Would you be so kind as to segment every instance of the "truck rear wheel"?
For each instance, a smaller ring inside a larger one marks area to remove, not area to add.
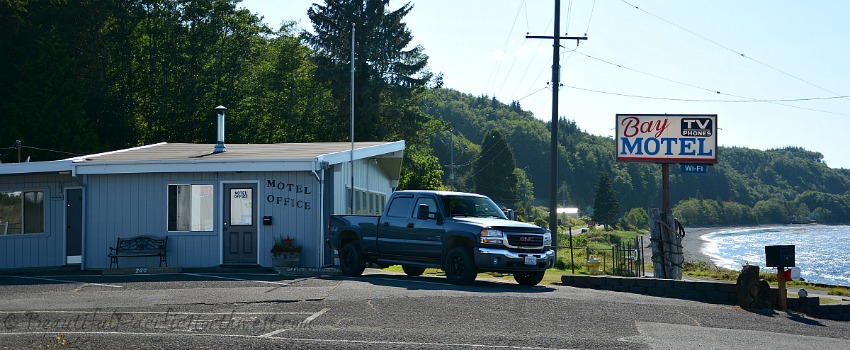
[[[475,279],[477,275],[477,267],[476,267],[471,253],[468,247],[458,246],[451,250],[446,257],[445,266],[445,272],[447,280],[451,283],[461,285],[471,284]]]
[[[356,244],[357,243],[348,243],[343,246],[340,252],[340,269],[344,275],[354,277],[362,275],[362,274],[365,269],[365,258]]]
[[[406,275],[411,276],[419,276],[423,274],[426,269],[426,268],[422,267],[410,266],[406,265],[402,265],[402,269],[405,273]]]
[[[546,271],[535,271],[531,272],[514,272],[513,274],[515,281],[521,285],[532,286],[536,285],[540,283],[544,277]]]

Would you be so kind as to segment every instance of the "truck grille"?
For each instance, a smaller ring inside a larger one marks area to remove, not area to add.
[[[516,247],[539,247],[543,246],[543,239],[542,235],[516,234],[511,234],[509,232],[507,236],[508,240],[508,245]]]

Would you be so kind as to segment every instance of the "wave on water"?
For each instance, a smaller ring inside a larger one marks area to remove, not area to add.
[[[795,245],[795,266],[800,267],[802,277],[809,282],[850,286],[850,259],[847,259],[847,250],[835,242],[850,242],[850,226],[802,225],[734,228],[702,235],[703,245],[702,252],[711,258],[717,266],[735,270],[739,270],[745,264],[757,265],[764,269],[765,265],[764,247],[770,245]]]

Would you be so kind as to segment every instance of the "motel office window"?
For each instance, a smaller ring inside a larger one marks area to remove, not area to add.
[[[379,215],[383,212],[387,199],[385,194],[357,189],[354,192],[354,200],[355,210],[351,210],[350,205],[351,192],[349,187],[345,195],[349,200],[346,205],[350,213],[369,215]]]
[[[195,231],[208,232],[213,231],[214,197],[214,185],[168,185],[168,231]]]
[[[29,234],[40,233],[44,233],[44,191],[15,191],[13,192],[0,192],[0,235]]]

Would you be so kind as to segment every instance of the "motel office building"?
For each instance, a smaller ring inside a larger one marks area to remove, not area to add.
[[[215,145],[163,143],[55,161],[0,164],[0,270],[78,265],[83,269],[109,269],[109,247],[115,247],[116,239],[142,235],[167,237],[167,266],[188,268],[233,265],[271,266],[273,237],[290,235],[303,248],[300,267],[320,267],[332,264],[332,252],[324,242],[325,228],[329,215],[339,213],[378,214],[398,183],[405,141],[391,142],[323,143],[299,144],[227,144],[223,152],[214,152]],[[159,267],[159,257],[146,258],[119,258],[120,267]]]

